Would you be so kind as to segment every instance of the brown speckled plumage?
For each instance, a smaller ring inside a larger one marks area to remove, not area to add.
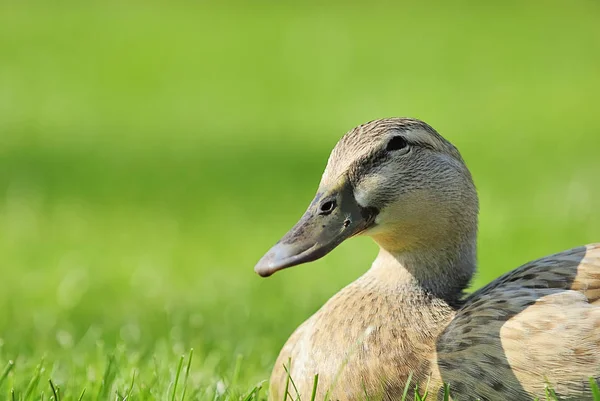
[[[302,399],[309,399],[315,373],[320,377],[317,399],[322,399],[328,391],[331,400],[400,399],[408,377],[423,390],[429,383],[429,393],[440,398],[442,383],[449,383],[454,400],[526,400],[544,396],[545,385],[550,384],[561,399],[590,400],[589,377],[600,379],[600,245],[589,245],[533,261],[499,278],[465,299],[462,294],[475,270],[478,202],[471,176],[457,149],[429,126],[419,120],[393,118],[363,124],[344,136],[332,152],[315,201],[315,207],[323,194],[337,194],[342,184],[352,186],[354,199],[360,206],[379,210],[375,223],[359,233],[373,238],[382,248],[372,267],[361,277],[339,292],[292,334],[276,361],[270,384],[271,400],[282,400],[287,375],[283,367],[291,359],[290,372]],[[310,215],[310,208],[298,229],[309,228],[289,241],[295,242],[311,234],[311,218],[316,224],[328,218],[319,214]],[[405,151],[393,153],[384,151],[387,140],[401,134],[410,145]],[[296,391],[290,386],[290,397],[296,399]]]

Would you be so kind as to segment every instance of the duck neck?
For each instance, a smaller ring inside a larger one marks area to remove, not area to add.
[[[397,251],[387,249],[380,244],[380,251],[369,272],[389,284],[406,289],[412,289],[443,300],[450,305],[458,305],[475,271],[476,263],[476,239],[474,235],[464,237],[462,241],[452,244],[438,244],[436,248],[429,246],[419,247]]]

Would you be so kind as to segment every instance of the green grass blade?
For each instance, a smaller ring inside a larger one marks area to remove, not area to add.
[[[5,368],[0,376],[0,385],[1,385],[12,370],[14,367],[15,366],[14,361],[11,360],[10,359]]]
[[[186,367],[185,377],[184,379],[183,390],[182,394],[181,401],[184,401],[187,389],[188,380],[190,371],[191,370],[191,366],[193,355],[194,349],[192,348],[191,347],[188,359],[188,363]]]
[[[423,400],[426,400],[428,398],[430,382],[431,378],[431,376],[429,376],[426,386],[425,392],[423,396],[422,395]]]
[[[443,397],[443,401],[449,401],[450,397],[450,387],[449,383],[444,383],[443,387],[444,391]]]
[[[171,399],[171,401],[175,401],[176,397],[176,392],[178,384],[184,361],[184,357],[183,354],[180,358],[177,370],[173,387],[173,391]]]
[[[114,371],[113,366],[115,363],[115,359],[113,355],[109,355],[108,362],[104,372],[103,378],[98,391],[96,398],[97,401],[107,399],[108,393],[114,379],[115,374]]]
[[[315,401],[317,390],[319,378],[319,376],[317,373],[314,377],[313,387],[312,390],[310,401]]]
[[[408,377],[404,388],[403,393],[401,400],[402,401],[406,401],[407,399],[408,393],[412,379],[412,372],[410,372]]]
[[[124,398],[124,400],[130,400],[133,390],[135,382],[136,375],[136,371],[134,369],[132,379],[129,389],[126,394]]]
[[[259,392],[262,385],[260,384],[250,390],[247,394],[242,400],[243,401],[250,401],[254,396],[256,399],[258,392]]]
[[[60,401],[60,400],[57,388],[54,385],[54,384],[51,379],[49,379],[49,383],[53,394],[54,398],[55,401]]]
[[[595,401],[600,401],[600,389],[597,382],[596,383],[596,379],[592,377],[591,376],[589,380],[593,399]]]
[[[36,367],[34,374],[32,378],[29,382],[24,394],[23,399],[27,400],[32,392],[33,392],[33,389],[37,387],[43,371],[43,361],[44,363],[43,359]]]
[[[241,371],[241,367],[243,359],[243,355],[239,354],[236,359],[235,365],[234,366],[234,370],[230,386],[230,388],[235,389],[237,386],[239,378]]]
[[[419,392],[419,388],[418,384],[419,383],[415,384],[414,397],[414,401],[423,401],[421,396]]]
[[[289,370],[291,366],[291,358],[289,358],[288,361],[288,367],[286,367],[285,363],[283,366],[286,373],[286,382],[283,395],[283,400],[281,401],[286,401],[288,397],[290,380],[291,378],[290,372]]]
[[[293,388],[296,393],[296,400],[299,400],[300,398],[300,394],[296,385],[288,369],[289,368],[285,368],[286,371],[289,377],[290,383],[291,383]]]
[[[86,388],[84,388],[81,393],[79,397],[78,396],[78,401],[82,401],[84,396],[86,392]]]
[[[255,394],[255,399],[259,400],[260,393],[264,386],[264,385],[267,381],[265,380],[263,381],[262,381],[258,384],[258,388]]]
[[[548,382],[545,385],[545,389],[546,401],[558,401],[558,396]]]

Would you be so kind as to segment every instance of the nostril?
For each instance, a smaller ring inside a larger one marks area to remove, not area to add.
[[[322,203],[320,207],[320,212],[319,214],[325,215],[329,214],[335,209],[336,205],[336,201],[334,200],[330,200]]]

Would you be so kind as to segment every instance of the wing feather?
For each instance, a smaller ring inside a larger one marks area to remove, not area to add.
[[[510,399],[509,394],[516,399],[529,399],[544,396],[545,385],[550,384],[560,397],[582,400],[590,398],[589,377],[600,378],[600,244],[593,244],[549,256],[529,263],[503,276],[471,295],[439,338],[437,344],[437,362],[442,381],[450,383],[454,396],[462,400],[478,397],[483,400]]]

